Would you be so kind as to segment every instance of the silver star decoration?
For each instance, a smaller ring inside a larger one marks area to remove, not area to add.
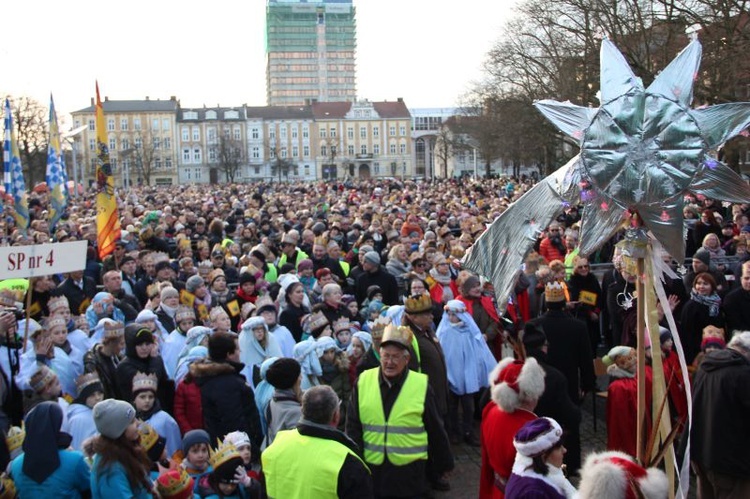
[[[564,133],[577,141],[582,149],[570,162],[542,181],[506,210],[475,243],[463,261],[465,267],[491,279],[500,305],[504,306],[515,282],[515,276],[532,244],[518,229],[532,219],[545,228],[562,210],[564,205],[577,203],[581,184],[587,185],[579,242],[581,254],[588,255],[612,237],[621,227],[626,213],[638,213],[651,237],[656,238],[677,261],[684,261],[683,214],[684,196],[689,193],[732,202],[750,202],[750,186],[728,167],[711,155],[724,142],[737,135],[750,125],[750,103],[729,103],[692,110],[693,81],[698,73],[702,49],[695,39],[663,70],[647,89],[633,73],[623,56],[611,42],[604,39],[600,54],[600,108],[578,106],[571,103],[546,100],[535,102],[537,109]],[[509,248],[507,255],[499,258],[494,248]]]

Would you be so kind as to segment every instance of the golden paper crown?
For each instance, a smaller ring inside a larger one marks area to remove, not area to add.
[[[138,427],[140,438],[140,442],[146,451],[148,451],[155,445],[159,438],[159,435],[153,427],[149,424],[145,422],[141,422]]]
[[[6,436],[6,443],[8,447],[9,452],[12,452],[17,449],[20,448],[25,438],[26,433],[24,428],[16,426],[11,426]]]
[[[347,318],[343,317],[333,322],[332,326],[334,333],[345,330],[350,330],[351,324]]]
[[[407,326],[396,326],[391,324],[385,327],[381,342],[381,346],[389,342],[396,343],[403,347],[410,348],[413,336],[412,330]]]
[[[151,390],[156,393],[158,386],[158,380],[155,374],[146,374],[141,372],[137,372],[134,377],[132,383],[132,391],[135,395],[135,392],[143,390]]]
[[[104,325],[104,339],[117,338],[124,335],[124,326],[122,323],[115,321],[107,321]]]
[[[426,312],[432,310],[432,300],[430,295],[426,292],[419,295],[413,295],[407,298],[405,304],[405,312],[412,314]]]
[[[90,373],[86,373],[76,378],[76,395],[80,397],[82,392],[86,387],[96,383],[101,383],[101,380],[96,372],[92,372]]]
[[[31,376],[30,380],[30,384],[33,390],[37,392],[41,392],[44,388],[56,378],[56,373],[50,369],[45,365],[41,365],[39,369]]]
[[[214,267],[213,266],[212,262],[208,260],[201,262],[198,265],[198,274],[202,277],[207,277],[212,271]]]
[[[210,452],[209,462],[215,471],[221,464],[222,464],[232,459],[240,456],[239,452],[235,446],[231,441],[226,440],[220,444],[219,447],[215,449],[211,449]]]
[[[190,319],[195,320],[195,313],[193,309],[189,307],[183,306],[178,306],[177,310],[175,314],[175,322],[179,323],[179,322]]]
[[[372,337],[376,338],[380,338],[383,334],[386,327],[392,323],[390,317],[382,316],[378,316],[374,322],[371,328],[371,333]]]
[[[152,261],[154,265],[156,265],[163,261],[165,261],[169,262],[170,258],[168,254],[163,252],[152,252],[151,255]]]
[[[156,485],[158,492],[162,498],[184,497],[190,497],[194,484],[193,478],[187,473],[186,469],[181,466],[176,469],[170,470],[158,477]]]
[[[51,331],[56,328],[63,328],[67,329],[67,322],[63,317],[59,316],[55,316],[48,318],[45,324],[45,328],[47,331]]]
[[[223,315],[227,315],[228,316],[227,312],[220,306],[212,307],[209,313],[209,320],[213,322]]]
[[[276,310],[276,306],[273,300],[270,296],[266,294],[258,298],[255,303],[256,309],[260,314],[261,309],[265,307],[272,307]]]
[[[48,302],[47,306],[50,315],[54,315],[56,311],[57,312],[64,309],[69,309],[69,304],[68,300],[65,295],[62,295],[58,297],[51,297]]]
[[[220,268],[216,268],[210,272],[209,275],[208,279],[209,283],[213,283],[213,281],[219,277],[224,277],[226,281],[226,277],[224,271]]]
[[[322,311],[317,311],[310,315],[308,321],[308,325],[309,331],[314,331],[325,326],[329,324],[328,320]]]
[[[318,245],[323,247],[327,247],[327,242],[328,242],[326,238],[322,236],[319,236],[314,238],[314,245]]]
[[[558,302],[565,301],[565,291],[561,283],[557,281],[553,281],[546,284],[545,289],[545,300],[548,302]]]

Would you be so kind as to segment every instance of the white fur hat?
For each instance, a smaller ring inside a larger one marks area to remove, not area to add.
[[[492,399],[504,412],[511,413],[517,410],[522,400],[537,399],[541,396],[545,388],[545,373],[534,358],[529,358],[524,362],[515,360],[511,358],[507,358],[499,362],[489,375],[489,381],[491,388]]]
[[[636,463],[632,457],[624,453],[616,451],[597,453],[588,456],[582,469],[579,490],[579,499],[596,499],[600,498],[617,499],[634,499],[638,497],[635,488],[639,489],[640,493],[644,499],[664,499],[668,498],[669,484],[668,479],[664,472],[656,468],[645,469]]]

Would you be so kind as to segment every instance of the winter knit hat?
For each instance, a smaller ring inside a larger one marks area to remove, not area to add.
[[[142,323],[148,321],[156,321],[158,318],[156,314],[152,310],[148,309],[145,309],[139,312],[135,320],[136,323]]]
[[[709,251],[704,248],[699,248],[693,256],[693,259],[696,259],[700,261],[706,265],[706,266],[710,266],[711,255]]]
[[[537,399],[543,394],[545,387],[544,377],[545,373],[534,358],[529,358],[524,362],[515,360],[511,358],[507,358],[499,362],[489,375],[492,399],[505,413],[512,413],[519,408],[522,401]]]
[[[601,498],[616,499],[633,499],[640,497],[647,499],[664,499],[668,498],[669,482],[664,472],[656,468],[645,469],[636,463],[632,457],[624,453],[616,451],[605,452],[590,454],[586,460],[582,469],[579,490],[579,499],[597,499]]]
[[[195,445],[204,443],[210,448],[210,439],[209,435],[205,430],[199,429],[187,431],[182,440],[182,451],[184,456],[188,456],[188,450]]]
[[[161,302],[163,302],[167,299],[172,298],[179,298],[179,293],[177,289],[173,287],[169,286],[164,288],[161,292],[160,297]]]
[[[185,286],[187,291],[192,293],[205,284],[203,278],[198,275],[194,275],[187,279]]]
[[[299,377],[301,372],[301,366],[294,358],[280,358],[269,367],[266,373],[266,381],[277,389],[284,390],[292,388]]]
[[[93,412],[93,417],[97,431],[102,435],[108,438],[115,440],[120,437],[135,418],[135,410],[130,403],[114,399],[106,399],[94,405]]]
[[[380,265],[381,261],[381,258],[379,254],[375,251],[368,251],[365,255],[365,261],[368,262],[373,265]]]
[[[250,446],[251,442],[247,433],[240,431],[236,431],[226,434],[224,441],[226,442],[230,442],[238,449],[243,446]]]
[[[313,269],[313,263],[311,259],[303,259],[298,263],[297,268],[298,272],[301,272],[305,270],[309,270]]]
[[[541,417],[525,423],[516,434],[514,438],[513,444],[517,451],[524,456],[532,458],[538,456],[554,447],[561,441],[563,433],[561,426],[553,419],[545,417]]]

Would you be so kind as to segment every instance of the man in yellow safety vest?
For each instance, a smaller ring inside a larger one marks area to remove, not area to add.
[[[380,367],[362,372],[353,391],[347,417],[346,432],[363,451],[364,461],[371,469],[376,496],[381,498],[400,497],[423,497],[430,491],[425,469],[429,458],[432,469],[444,478],[454,465],[449,442],[435,404],[434,394],[428,384],[427,375],[408,370],[412,332],[408,327],[390,325],[385,328],[380,348]]]
[[[373,498],[372,482],[368,468],[357,454],[355,444],[343,433],[336,429],[340,419],[340,401],[331,386],[322,385],[309,388],[302,397],[302,417],[296,429],[278,432],[273,442],[261,455],[265,491],[268,499],[335,499]]]

